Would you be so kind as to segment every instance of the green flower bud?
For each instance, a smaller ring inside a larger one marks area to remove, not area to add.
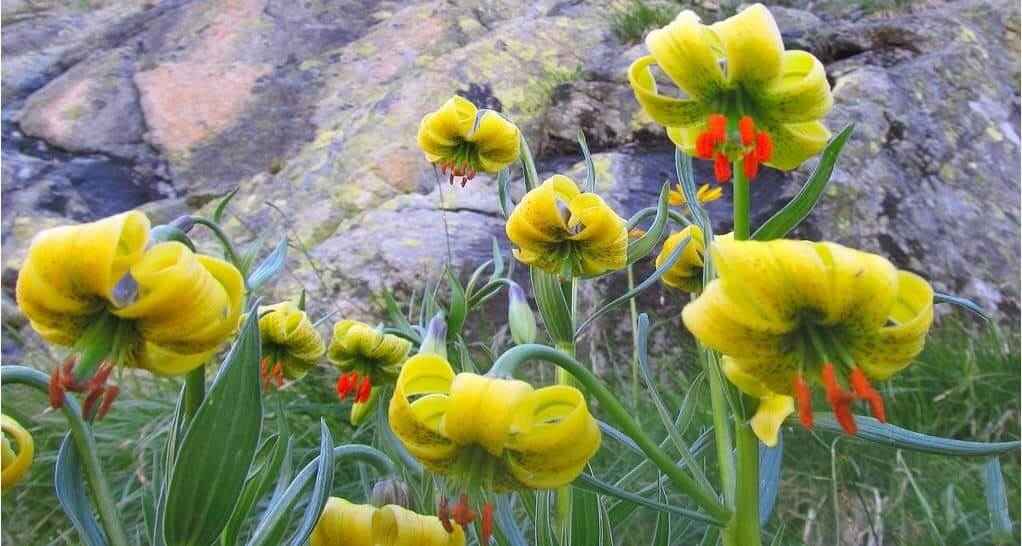
[[[527,344],[535,342],[537,331],[537,327],[535,317],[528,303],[526,295],[519,285],[512,282],[509,291],[509,304],[508,319],[512,337],[516,344]]]

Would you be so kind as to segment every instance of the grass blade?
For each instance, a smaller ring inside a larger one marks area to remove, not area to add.
[[[984,475],[985,495],[990,515],[991,524],[994,538],[1000,542],[1008,543],[1012,540],[1013,527],[1009,510],[1005,482],[998,457],[991,457],[984,466]]]
[[[586,178],[583,187],[583,192],[587,192],[591,193],[596,191],[596,171],[587,142],[584,132],[580,127],[577,132],[577,140],[581,149],[586,167]]]
[[[988,321],[993,319],[981,306],[969,299],[940,292],[934,292],[934,304],[944,303],[948,303],[965,309],[975,314]]]
[[[760,444],[759,460],[760,472],[759,497],[760,501],[759,512],[760,525],[764,525],[769,519],[779,492],[780,478],[783,460],[783,450],[784,446],[783,435],[779,435],[779,440],[775,447],[770,447]]]
[[[669,201],[670,183],[664,182],[657,203],[656,215],[650,227],[640,238],[628,243],[626,264],[632,264],[649,255],[658,244],[663,240],[667,230],[667,223],[670,216]]]
[[[84,546],[106,546],[107,542],[95,518],[89,501],[84,488],[84,479],[80,465],[79,456],[73,441],[72,433],[67,433],[62,440],[55,465],[54,474],[54,481],[55,491],[59,504],[77,532]]]
[[[275,248],[252,272],[249,276],[247,283],[250,290],[255,291],[282,271],[286,263],[288,241],[285,236]]]

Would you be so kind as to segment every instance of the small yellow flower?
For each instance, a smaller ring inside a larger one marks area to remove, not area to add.
[[[325,344],[306,314],[293,302],[288,301],[269,306],[261,306],[258,311],[259,315],[259,325],[262,348],[264,381],[268,375],[282,382],[283,378],[294,380],[303,377],[326,352]]]
[[[779,30],[769,10],[761,4],[755,4],[732,17],[708,26],[703,24],[694,12],[685,10],[668,26],[649,33],[645,42],[652,54],[636,60],[629,69],[629,80],[638,101],[653,120],[665,126],[671,140],[688,154],[716,160],[715,174],[720,182],[730,177],[729,162],[742,157],[748,178],[755,176],[757,164],[763,163],[782,170],[794,169],[825,146],[830,134],[821,121],[832,107],[833,100],[822,62],[805,51],[786,51]],[[684,98],[676,98],[660,93],[650,67],[656,64],[684,94]]]
[[[595,193],[582,193],[572,180],[562,175],[555,175],[546,180],[543,184],[528,192],[512,213],[506,224],[507,237],[519,248],[514,250],[515,257],[522,262],[554,274],[563,274],[575,277],[594,277],[607,272],[624,268],[627,260],[628,233],[625,220],[620,217]]]
[[[712,187],[708,184],[704,184],[697,189],[697,199],[699,203],[703,204],[719,200],[723,194],[723,190],[720,186]],[[676,188],[669,192],[669,204],[673,206],[677,206],[686,205],[687,201],[679,183]]]
[[[244,282],[237,268],[223,261],[194,253],[181,243],[165,242],[148,247],[150,221],[141,212],[128,212],[88,224],[60,227],[43,231],[34,239],[17,282],[17,302],[36,332],[51,343],[67,346],[76,345],[93,325],[103,324],[115,342],[108,359],[122,365],[146,369],[161,375],[181,375],[205,362],[237,328],[244,298]]]
[[[34,443],[31,435],[14,419],[5,415],[0,415],[0,427],[3,433],[0,449],[2,472],[0,476],[0,488],[6,492],[22,480],[31,468],[34,456]],[[17,451],[15,451],[6,435],[12,436],[17,447]]]
[[[479,172],[495,173],[505,168],[519,157],[520,135],[517,127],[498,113],[490,110],[478,110],[472,102],[459,96],[453,96],[437,111],[427,114],[421,122],[418,134],[418,144],[429,162],[436,164],[443,173],[449,173],[452,181],[457,177],[462,177],[462,185]]]
[[[687,245],[674,265],[661,277],[661,281],[666,285],[687,292],[696,292],[702,287],[703,265],[703,235],[701,230],[697,225],[692,224],[667,238],[655,261],[656,268],[660,268],[682,240],[689,238]]]
[[[576,478],[600,446],[601,434],[581,392],[570,386],[558,385],[535,389],[524,381],[492,378],[469,373],[455,374],[448,362],[435,354],[419,354],[405,363],[390,402],[389,419],[394,432],[410,453],[433,472],[446,475],[456,487],[503,491],[513,489],[548,489],[568,484]]]
[[[812,426],[811,397],[806,380],[822,382],[838,421],[848,433],[856,432],[850,405],[856,400],[865,400],[876,419],[886,420],[882,399],[869,383],[869,379],[884,380],[909,365],[922,349],[933,317],[933,292],[928,282],[911,272],[897,269],[885,258],[832,243],[785,240],[763,242],[716,239],[711,249],[719,276],[706,287],[702,294],[683,309],[683,322],[700,342],[724,354],[724,373],[744,392],[761,400],[753,425],[759,438],[771,446],[776,440],[778,428],[797,400],[803,424]],[[851,387],[850,392],[841,386],[842,375]]]
[[[467,543],[462,526],[452,525],[452,532],[448,532],[437,517],[421,515],[396,505],[388,505],[378,508],[371,505],[357,505],[336,497],[330,497],[327,502],[323,512],[309,539],[310,546],[463,546]]]
[[[336,385],[338,396],[343,400],[350,394],[354,394],[355,400],[350,416],[352,423],[357,425],[369,412],[376,402],[375,386],[392,383],[397,377],[412,346],[411,342],[391,334],[385,334],[366,324],[355,320],[342,320],[335,325],[331,342],[328,351],[328,357],[342,372]]]

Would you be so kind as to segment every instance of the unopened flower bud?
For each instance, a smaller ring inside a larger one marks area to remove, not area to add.
[[[370,501],[374,506],[379,507],[387,505],[397,505],[407,509],[411,509],[411,498],[408,486],[401,480],[397,478],[387,478],[375,484],[371,494]]]
[[[445,359],[447,358],[446,342],[447,330],[446,320],[442,311],[436,314],[431,320],[427,328],[427,331],[420,346],[418,354],[435,354],[440,356]]]
[[[528,303],[525,293],[517,283],[511,283],[509,291],[509,304],[508,319],[512,337],[516,344],[527,344],[535,342],[537,331],[537,327],[534,314]]]

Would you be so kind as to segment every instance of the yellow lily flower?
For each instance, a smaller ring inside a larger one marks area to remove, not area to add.
[[[704,204],[718,200],[722,197],[723,190],[720,186],[712,187],[708,184],[704,184],[697,189],[697,201]],[[673,206],[677,206],[686,205],[687,201],[679,183],[674,190],[673,188],[669,193],[669,204]]]
[[[910,272],[897,269],[885,258],[832,243],[785,240],[763,242],[716,239],[711,250],[720,276],[708,285],[700,296],[683,308],[683,322],[699,341],[725,355],[724,372],[739,389],[762,400],[753,423],[761,440],[771,445],[782,419],[794,409],[790,399],[797,401],[803,425],[812,426],[811,397],[806,379],[821,382],[837,418],[847,433],[854,434],[856,429],[850,406],[856,400],[865,400],[876,419],[885,421],[883,401],[868,380],[884,380],[909,365],[922,350],[933,316],[933,291],[927,281]],[[851,393],[841,386],[842,375],[850,385]]]
[[[22,480],[31,468],[34,456],[34,442],[30,433],[15,420],[9,416],[0,414],[0,427],[3,433],[0,449],[2,471],[0,471],[0,488],[6,492]],[[12,436],[17,447],[16,453],[6,435]]]
[[[450,533],[437,517],[421,515],[396,505],[388,505],[378,508],[371,505],[357,505],[336,497],[330,497],[327,502],[323,512],[309,539],[310,546],[464,546],[466,542],[464,531],[461,526],[453,526]]]
[[[469,373],[455,374],[448,361],[434,354],[419,354],[408,360],[402,370],[389,406],[389,419],[394,432],[411,454],[433,472],[447,475],[457,485],[500,491],[515,489],[546,489],[559,487],[574,480],[599,448],[601,434],[581,392],[570,386],[558,385],[535,389],[524,381],[492,378]],[[481,483],[470,483],[474,475]]]
[[[512,213],[506,224],[507,237],[518,247],[513,253],[519,261],[554,274],[567,273],[575,277],[591,277],[626,267],[628,236],[625,220],[620,217],[595,193],[582,193],[570,178],[555,174],[539,186],[528,192]]]
[[[495,173],[505,168],[519,157],[520,133],[517,127],[498,113],[491,110],[478,110],[472,102],[460,96],[453,96],[440,109],[425,116],[420,124],[417,140],[428,161],[438,166],[441,172],[450,174],[451,182],[460,177],[463,185],[479,172]]]
[[[727,19],[705,26],[694,12],[685,10],[668,26],[649,33],[645,42],[651,54],[637,59],[628,70],[629,80],[638,101],[653,120],[667,127],[668,137],[688,154],[716,161],[715,173],[719,182],[730,178],[730,162],[741,158],[750,180],[761,163],[783,170],[792,170],[821,150],[827,143],[830,133],[821,121],[832,107],[833,100],[822,62],[805,51],[786,51],[779,30],[769,10],[761,4],[756,4]],[[676,98],[660,93],[650,67],[656,64],[684,94],[684,98]]]
[[[17,282],[17,302],[36,332],[49,342],[63,346],[80,345],[99,327],[113,344],[108,358],[118,364],[146,369],[160,375],[181,375],[202,364],[236,330],[244,298],[244,281],[234,266],[215,258],[196,254],[179,242],[163,242],[147,248],[150,223],[144,214],[132,211],[83,225],[59,227],[41,232],[33,241]]]
[[[355,403],[352,408],[351,419],[352,423],[357,425],[369,412],[375,401],[374,386],[393,382],[397,377],[412,346],[411,342],[391,334],[385,334],[366,324],[355,320],[343,320],[335,324],[333,335],[328,351],[328,357],[342,372],[336,386],[338,395],[343,401],[350,393],[355,395]]]
[[[269,306],[261,306],[258,311],[263,360],[261,365],[264,382],[275,381],[280,388],[284,378],[295,380],[304,376],[326,352],[325,344],[305,312],[292,302],[287,301]]]
[[[702,288],[703,278],[703,270],[704,240],[703,233],[697,225],[691,224],[680,231],[668,237],[665,241],[662,249],[655,261],[655,265],[658,269],[665,263],[678,244],[687,237],[691,238],[678,260],[660,279],[666,285],[690,293],[698,292]],[[717,235],[715,240],[730,240],[734,237],[731,233]]]

